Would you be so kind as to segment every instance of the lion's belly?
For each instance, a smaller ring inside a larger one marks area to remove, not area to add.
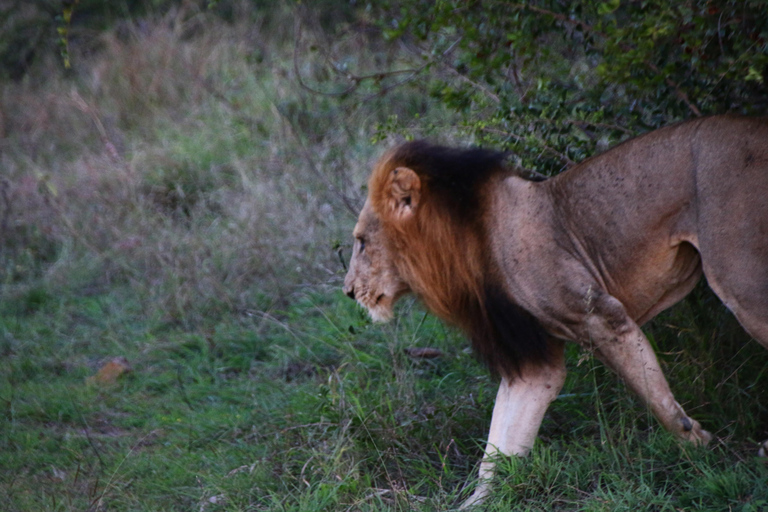
[[[696,249],[690,243],[682,242],[670,248],[658,251],[651,251],[643,257],[636,259],[626,267],[615,272],[603,282],[609,283],[606,291],[621,301],[631,318],[641,325],[682,299],[692,290],[702,275],[701,260]]]

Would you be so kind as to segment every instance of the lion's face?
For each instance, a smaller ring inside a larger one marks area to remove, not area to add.
[[[345,293],[366,308],[374,321],[383,322],[390,320],[393,315],[393,307],[398,298],[410,290],[408,286],[403,280],[394,264],[392,254],[387,246],[384,232],[380,221],[373,211],[370,201],[366,201],[353,232],[355,239],[354,247],[343,289]]]

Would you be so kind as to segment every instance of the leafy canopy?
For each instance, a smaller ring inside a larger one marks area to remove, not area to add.
[[[722,0],[679,2],[675,0],[624,1],[612,0],[606,2],[541,0],[530,2],[443,0],[403,0],[382,2],[374,16],[387,39],[404,42],[432,71],[422,76],[431,95],[463,118],[463,127],[481,143],[513,150],[524,168],[553,173],[625,138],[684,118],[721,113],[765,114],[768,107],[768,19],[765,1]]]

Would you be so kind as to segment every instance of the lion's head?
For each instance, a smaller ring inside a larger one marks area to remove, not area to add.
[[[472,230],[461,229],[465,223],[451,222],[444,218],[451,210],[450,199],[439,193],[441,180],[429,176],[429,170],[441,170],[440,161],[451,161],[443,153],[456,151],[420,142],[405,143],[385,154],[376,165],[369,181],[369,194],[353,232],[355,242],[349,270],[345,282],[344,291],[367,309],[374,320],[383,321],[391,319],[393,305],[400,296],[412,290],[421,297],[434,312],[446,319],[452,319],[452,300],[458,289],[470,282],[472,287],[477,281],[479,269],[474,269],[475,276],[466,275],[478,257],[463,258],[461,253],[472,252],[478,243],[471,239]],[[460,240],[463,247],[460,251],[450,245]]]
[[[400,275],[396,267],[380,221],[371,208],[370,201],[366,201],[353,232],[355,242],[348,272],[344,282],[344,293],[367,309],[372,319],[381,322],[391,320],[395,301],[410,290]]]
[[[538,341],[537,326],[530,316],[515,305],[500,286],[489,248],[490,233],[486,233],[483,220],[489,206],[486,197],[488,187],[495,186],[512,172],[504,166],[502,153],[478,149],[454,149],[417,141],[400,145],[384,155],[376,165],[369,181],[369,195],[354,230],[355,244],[343,291],[366,308],[374,320],[385,321],[392,317],[394,302],[408,291],[417,295],[434,314],[468,332],[479,355],[494,368],[505,372],[516,367],[521,350],[527,350],[525,341],[508,342],[513,338],[531,339],[536,346],[546,346]]]

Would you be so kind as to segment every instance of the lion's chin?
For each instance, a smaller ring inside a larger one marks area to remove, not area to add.
[[[394,317],[393,312],[391,308],[378,306],[373,308],[367,308],[369,315],[373,322],[380,323],[385,323],[390,321]]]
[[[385,323],[391,321],[394,317],[394,306],[397,301],[403,294],[407,293],[407,289],[401,289],[394,293],[389,292],[380,294],[372,303],[367,304],[362,301],[358,300],[358,303],[366,309],[373,322],[378,323]]]
[[[368,314],[374,322],[379,323],[385,323],[390,321],[395,316],[393,311],[391,305],[387,304],[382,304],[381,305],[381,301],[373,306],[368,306],[364,304],[360,304],[367,310],[368,310]]]

